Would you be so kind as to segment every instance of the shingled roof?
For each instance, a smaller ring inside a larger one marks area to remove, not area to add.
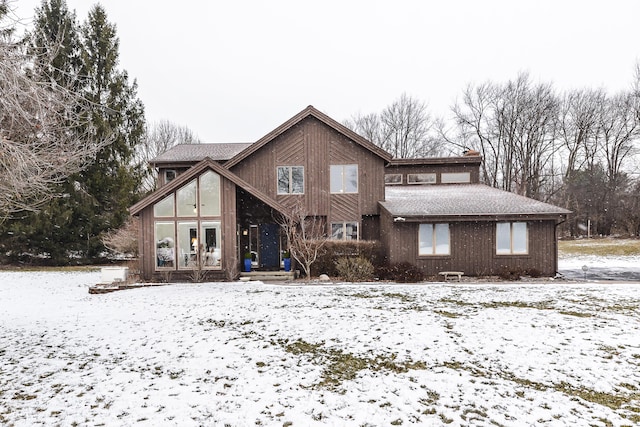
[[[180,144],[173,147],[151,160],[149,164],[154,165],[165,163],[183,163],[181,162],[191,163],[198,162],[206,158],[221,162],[227,161],[232,158],[246,148],[252,143],[206,143],[204,144]]]
[[[385,200],[379,204],[392,215],[402,217],[444,217],[453,216],[460,217],[533,215],[544,216],[561,216],[571,213],[568,210],[549,204],[481,184],[454,184],[446,185],[387,186]]]

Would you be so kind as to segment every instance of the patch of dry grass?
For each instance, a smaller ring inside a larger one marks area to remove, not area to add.
[[[559,256],[589,255],[606,256],[629,256],[640,255],[640,239],[627,239],[605,238],[594,238],[590,239],[564,240],[559,241]]]

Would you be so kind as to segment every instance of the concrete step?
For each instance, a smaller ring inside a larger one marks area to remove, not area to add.
[[[293,271],[289,272],[281,271],[252,271],[250,272],[242,272],[240,275],[240,280],[247,281],[251,280],[260,281],[282,281],[293,280],[295,277]]]

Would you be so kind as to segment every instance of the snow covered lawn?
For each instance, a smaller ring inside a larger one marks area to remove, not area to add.
[[[508,284],[435,283],[418,285],[373,285],[291,286],[239,283],[184,284],[131,290],[102,295],[89,295],[86,287],[99,281],[100,273],[78,272],[0,272],[0,424],[21,426],[44,425],[167,425],[296,426],[319,425],[480,425],[619,426],[640,424],[640,285],[584,283]]]

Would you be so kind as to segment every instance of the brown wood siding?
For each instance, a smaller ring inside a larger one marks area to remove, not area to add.
[[[144,280],[151,280],[155,269],[155,252],[153,206],[150,206],[143,210],[139,216],[140,220],[139,249],[140,267],[141,275]]]
[[[470,276],[496,275],[503,269],[525,271],[535,269],[545,276],[553,276],[556,272],[556,241],[554,221],[528,221],[528,255],[496,255],[495,221],[450,222],[450,256],[418,256],[418,223],[393,223],[390,216],[384,214],[382,224],[382,236],[383,244],[388,247],[388,255],[390,263],[408,262],[418,266],[428,275],[436,275],[441,271],[461,271]]]
[[[246,159],[231,168],[233,172],[266,194],[286,206],[296,205],[302,196],[307,215],[326,216],[336,220],[359,220],[362,215],[378,215],[378,201],[384,199],[384,160],[313,117],[308,117],[280,135]],[[359,192],[355,195],[330,195],[330,164],[358,164],[359,178]],[[305,166],[304,196],[277,195],[277,187],[276,170],[277,166]]]
[[[236,195],[236,185],[227,179],[222,178],[221,183],[221,187],[222,193],[221,197],[222,229],[221,244],[223,248],[223,255],[221,261],[222,270],[226,272],[239,271],[240,263],[238,257],[237,228]]]

